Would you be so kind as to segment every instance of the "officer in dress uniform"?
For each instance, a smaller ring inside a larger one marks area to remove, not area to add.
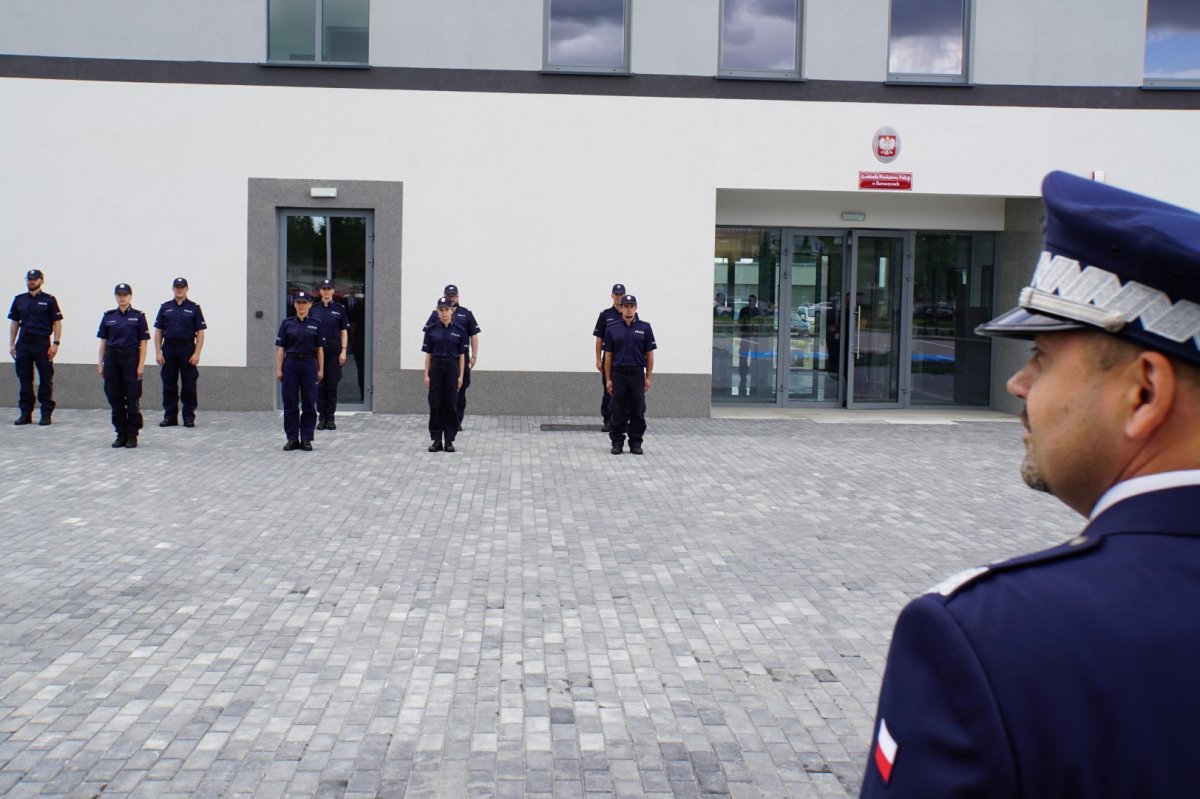
[[[144,366],[150,333],[145,313],[131,307],[132,289],[128,283],[119,283],[113,289],[118,306],[103,314],[98,331],[99,345],[97,373],[103,377],[105,394],[111,409],[111,421],[116,433],[112,448],[137,448],[138,436],[143,424],[140,401],[142,395]]]
[[[1025,402],[1023,479],[1033,488],[1048,492],[1087,519],[1084,529],[1055,548],[959,574],[908,605],[896,621],[861,795],[865,797],[1176,797],[1197,795],[1194,759],[1200,748],[1200,609],[1200,214],[1057,171],[1044,179],[1045,246],[1031,285],[1020,292],[1019,306],[977,329],[980,334],[1032,340],[1029,362],[1008,381],[1008,391]]]
[[[15,296],[8,317],[11,321],[10,330],[10,356],[14,358],[14,364],[19,383],[19,416],[14,425],[31,424],[35,396],[33,384],[35,365],[37,370],[38,386],[36,395],[40,408],[39,426],[50,425],[55,403],[53,399],[53,360],[60,346],[62,314],[55,297],[43,291],[44,275],[39,269],[31,269],[26,274],[27,292]]]
[[[317,386],[323,375],[324,365],[324,349],[319,325],[309,314],[314,299],[308,292],[298,291],[294,298],[295,316],[285,318],[280,326],[277,337],[276,378],[282,383],[283,420],[286,439],[283,451],[312,451],[312,441],[317,420],[316,405]]]
[[[455,320],[455,310],[452,302],[447,296],[438,299],[434,313],[437,321],[425,326],[422,350],[425,354],[424,383],[427,390],[430,408],[429,431],[432,442],[428,448],[428,452],[455,452],[454,442],[458,428],[457,403],[458,392],[463,388],[468,334]]]
[[[317,430],[336,430],[335,418],[338,395],[338,389],[347,355],[349,331],[349,319],[347,310],[341,303],[333,299],[334,285],[332,280],[326,278],[319,287],[320,301],[313,304],[310,314],[320,327],[324,351],[324,375],[318,387],[317,409],[318,417]]]
[[[601,413],[603,422],[602,432],[610,433],[611,423],[610,396],[608,392],[603,362],[603,348],[604,333],[608,326],[621,320],[620,302],[626,291],[624,284],[618,283],[613,285],[611,296],[611,305],[600,312],[593,331],[595,342],[595,365],[599,375],[602,387]]]
[[[459,290],[455,284],[445,285],[443,296],[452,302],[454,323],[463,328],[468,336],[468,348],[465,355],[465,367],[462,386],[458,392],[456,411],[457,422],[456,429],[460,431],[465,417],[466,397],[466,389],[471,385],[471,371],[476,364],[479,348],[478,335],[481,331],[472,312],[459,304]],[[426,329],[438,321],[437,311],[430,314],[426,324]]]
[[[606,327],[603,345],[605,353],[604,366],[607,389],[612,396],[611,403],[612,418],[610,434],[612,454],[622,454],[626,434],[629,440],[630,452],[636,455],[643,454],[642,443],[646,428],[645,415],[645,392],[650,390],[656,344],[651,326],[637,317],[637,298],[626,293],[620,300],[621,320]]]
[[[186,428],[194,428],[198,399],[197,395],[198,365],[204,343],[206,325],[201,307],[188,298],[188,281],[181,276],[173,280],[174,298],[162,304],[156,316],[154,338],[157,364],[161,367],[164,419],[159,423],[160,427],[176,426],[179,421],[179,405],[182,398],[183,423]]]

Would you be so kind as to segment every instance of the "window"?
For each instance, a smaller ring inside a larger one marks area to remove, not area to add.
[[[951,83],[967,84],[968,80],[968,47],[970,27],[970,0],[892,0],[891,5],[888,70],[888,82]]]
[[[543,69],[549,71],[625,73],[629,71],[629,0],[546,0]]]
[[[1200,4],[1193,0],[1148,0],[1144,71],[1145,86],[1149,87],[1172,88],[1200,88]]]
[[[800,78],[801,24],[799,0],[722,0],[719,68],[718,75],[729,77],[796,79]]]
[[[368,63],[369,0],[268,0],[268,61],[274,63],[308,63],[364,65]]]

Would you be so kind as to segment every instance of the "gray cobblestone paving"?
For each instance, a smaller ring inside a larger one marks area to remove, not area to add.
[[[845,797],[857,794],[890,627],[904,601],[961,568],[1056,543],[1079,529],[1080,519],[1019,483],[1019,427],[1004,421],[945,424],[823,423],[811,420],[651,419],[644,456],[612,456],[600,432],[541,432],[541,422],[584,423],[582,418],[468,417],[457,454],[427,454],[424,417],[362,414],[340,418],[338,432],[318,433],[314,453],[286,453],[276,413],[201,413],[196,430],[147,428],[138,450],[112,450],[106,412],[66,409],[49,428],[0,426],[0,794],[9,797]]]

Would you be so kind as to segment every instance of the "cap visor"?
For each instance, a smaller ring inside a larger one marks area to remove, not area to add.
[[[1016,307],[988,322],[977,326],[974,332],[981,336],[1030,339],[1039,334],[1066,331],[1087,328],[1088,325],[1045,315],[1032,313],[1020,307]]]

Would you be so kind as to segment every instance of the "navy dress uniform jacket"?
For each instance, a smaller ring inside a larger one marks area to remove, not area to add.
[[[1103,511],[1080,536],[1061,546],[974,572],[910,603],[899,616],[893,636],[862,793],[862,797],[1029,797],[1179,797],[1200,795],[1194,762],[1200,743],[1200,486],[1182,486],[1129,497]]]

